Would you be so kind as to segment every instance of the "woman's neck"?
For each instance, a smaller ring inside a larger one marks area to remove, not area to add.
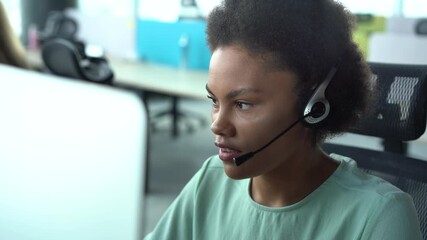
[[[251,182],[250,191],[252,199],[262,205],[272,207],[282,207],[291,205],[302,200],[316,189],[331,176],[339,164],[328,156],[317,147],[316,147],[309,151],[299,152],[293,155],[280,166],[273,171],[253,178]]]

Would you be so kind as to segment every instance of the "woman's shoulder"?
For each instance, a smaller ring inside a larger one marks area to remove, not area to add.
[[[358,167],[356,161],[350,158],[343,156],[335,154],[331,154],[331,157],[340,162],[340,165],[337,170],[333,175],[331,179],[335,183],[345,190],[350,190],[358,194],[367,195],[365,196],[371,195],[374,197],[389,197],[393,195],[407,195],[403,191],[398,188],[382,178],[370,174]]]
[[[391,234],[387,233],[387,236],[395,235],[398,238],[386,238],[389,239],[403,239],[401,234],[414,234],[418,236],[419,230],[419,225],[417,216],[412,197],[407,193],[380,177],[369,174],[357,166],[357,162],[350,158],[334,154],[330,156],[341,163],[340,165],[329,181],[327,195],[333,196],[335,208],[339,210],[335,216],[338,216],[346,212],[345,216],[359,216],[355,218],[365,229],[364,234],[371,235],[366,239],[379,239],[371,236],[384,235],[384,229],[389,229]],[[406,219],[406,223],[403,225],[399,219]],[[379,227],[379,221],[385,226]],[[409,239],[419,239],[417,236]]]

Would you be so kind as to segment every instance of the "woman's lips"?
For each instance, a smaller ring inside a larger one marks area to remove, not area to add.
[[[234,158],[239,156],[241,155],[241,151],[234,149],[226,145],[218,143],[215,143],[215,144],[219,149],[219,158],[223,161],[234,161]]]
[[[240,152],[238,151],[228,149],[224,148],[220,148],[219,151],[219,156],[221,160],[226,161],[234,161],[234,158],[240,156]]]

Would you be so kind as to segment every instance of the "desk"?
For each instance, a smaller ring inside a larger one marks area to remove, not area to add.
[[[203,71],[191,71],[178,69],[146,63],[128,60],[111,58],[109,61],[115,74],[115,78],[114,83],[121,86],[126,86],[138,89],[144,90],[180,97],[192,98],[205,100],[207,95],[205,87],[208,79],[208,73]]]
[[[116,85],[128,87],[140,90],[150,91],[173,96],[200,99],[206,99],[207,94],[205,88],[208,78],[208,72],[204,71],[198,71],[178,69],[134,60],[128,60],[119,58],[109,57],[107,58],[115,74],[114,83]],[[43,64],[39,52],[28,52],[28,60],[33,67],[42,68]]]

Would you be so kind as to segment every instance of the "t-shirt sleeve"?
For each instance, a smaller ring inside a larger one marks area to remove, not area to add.
[[[401,192],[390,193],[385,196],[380,204],[374,211],[373,215],[368,221],[365,230],[361,239],[372,240],[372,239],[379,240],[399,240],[403,239],[422,240],[422,238],[419,226],[420,226],[416,210],[411,197],[407,193]]]
[[[186,185],[178,196],[168,208],[157,224],[154,230],[143,239],[146,240],[167,240],[188,239],[192,239],[193,231],[194,206],[195,198],[199,184],[202,179],[207,167],[209,160],[209,158],[201,168]]]

